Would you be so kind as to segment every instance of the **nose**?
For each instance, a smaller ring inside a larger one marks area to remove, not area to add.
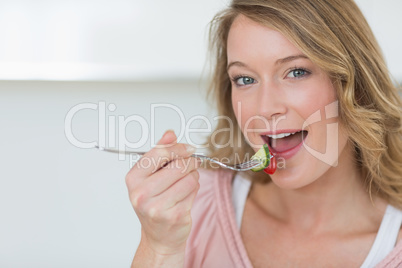
[[[286,103],[286,99],[284,95],[283,95],[279,86],[274,83],[276,82],[270,81],[261,84],[258,93],[258,111],[260,115],[264,117],[268,120],[272,120],[277,117],[286,114],[287,110]]]

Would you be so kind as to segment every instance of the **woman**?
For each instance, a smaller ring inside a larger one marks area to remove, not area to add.
[[[291,1],[269,0],[234,0],[229,8],[218,15],[212,23],[211,39],[216,58],[211,94],[217,99],[219,113],[233,119],[232,123],[223,119],[209,142],[229,145],[218,149],[211,149],[211,155],[218,158],[244,159],[267,143],[278,162],[278,169],[271,177],[263,173],[245,174],[213,169],[199,169],[199,160],[188,157],[195,151],[193,147],[176,143],[176,135],[168,130],[159,142],[160,147],[150,151],[145,157],[169,159],[158,167],[142,168],[140,162],[132,168],[126,178],[132,204],[142,224],[142,236],[132,267],[375,267],[399,267],[402,263],[401,223],[402,219],[402,181],[401,102],[396,89],[391,82],[379,48],[371,31],[360,11],[352,0],[307,0]],[[219,131],[230,127],[231,123],[235,124],[234,133]]]

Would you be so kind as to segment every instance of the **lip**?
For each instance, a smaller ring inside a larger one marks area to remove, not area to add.
[[[285,133],[290,133],[302,131],[301,129],[288,129],[286,130],[281,130],[266,132],[261,134],[262,139],[264,140],[264,141],[268,146],[270,151],[274,156],[278,158],[289,159],[292,157],[299,151],[303,144],[308,134],[304,136],[302,141],[296,146],[286,151],[280,152],[276,152],[269,144],[268,140],[269,138],[265,137],[267,138],[262,137],[263,136],[269,135],[273,135]]]

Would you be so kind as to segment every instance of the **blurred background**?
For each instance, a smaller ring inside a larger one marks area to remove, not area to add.
[[[183,0],[161,1],[111,0],[0,0],[0,161],[0,267],[129,267],[140,238],[140,226],[128,198],[124,177],[135,160],[87,148],[96,143],[110,147],[129,146],[148,151],[167,129],[174,129],[182,142],[200,144],[213,127],[215,111],[207,102],[205,96],[205,63],[207,52],[207,25],[213,15],[226,5],[228,0],[187,1]],[[400,31],[402,0],[359,0],[357,2],[365,14],[382,48],[395,81],[402,81],[402,35]]]

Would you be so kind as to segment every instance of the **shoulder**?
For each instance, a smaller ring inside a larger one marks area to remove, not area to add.
[[[397,244],[390,254],[375,267],[380,268],[390,268],[401,267],[402,265],[402,242],[400,239]]]

